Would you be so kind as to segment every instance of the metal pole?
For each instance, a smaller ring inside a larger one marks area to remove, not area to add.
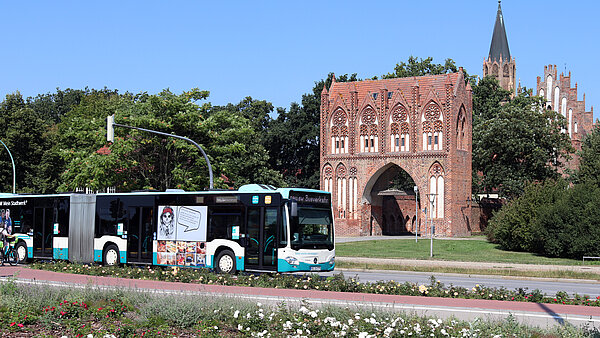
[[[427,207],[424,208],[425,218],[425,225],[424,223],[425,228],[425,232],[427,231],[428,219],[428,214]]]
[[[430,237],[430,258],[433,257],[433,219],[432,219],[430,227],[431,236]]]
[[[431,222],[430,227],[430,257],[433,257],[433,235],[434,229],[433,216]],[[434,207],[435,199],[437,195],[438,194],[432,193],[428,194],[427,195],[428,200],[431,204],[431,210],[433,213]]]
[[[212,167],[208,158],[201,146],[192,140],[186,137],[181,136],[147,129],[136,127],[114,123],[113,122],[113,126],[121,127],[138,130],[152,133],[165,136],[172,137],[180,139],[185,140],[195,145],[200,151],[204,157],[208,167],[209,173],[209,189],[213,189],[213,174]]]
[[[0,142],[6,149],[7,150],[10,157],[12,163],[13,173],[13,189],[12,191],[14,195],[16,192],[16,176],[15,163],[12,155],[9,149],[6,145],[5,143],[0,140]]]
[[[417,202],[418,194],[418,188],[415,184],[414,188],[415,196],[415,242],[418,242],[418,206]]]

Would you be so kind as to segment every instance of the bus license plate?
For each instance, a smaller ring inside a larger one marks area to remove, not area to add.
[[[312,268],[311,266],[311,271],[321,271],[321,266],[313,266]]]

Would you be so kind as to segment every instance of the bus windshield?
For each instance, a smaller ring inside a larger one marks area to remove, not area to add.
[[[292,249],[298,250],[301,249],[324,249],[333,250],[333,226],[332,217],[330,209],[325,209],[305,207],[298,207],[298,218],[291,222],[291,227],[290,232],[292,237],[291,243]]]

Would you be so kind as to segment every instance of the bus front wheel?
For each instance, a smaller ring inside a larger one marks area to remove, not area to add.
[[[19,242],[15,247],[14,251],[15,250],[17,257],[19,263],[23,263],[27,261],[28,257],[27,256],[27,247],[25,243],[21,242]]]
[[[215,269],[217,273],[222,273],[231,274],[235,273],[236,269],[235,257],[233,253],[229,250],[223,250],[218,254],[216,258]]]
[[[108,266],[113,266],[118,265],[119,261],[119,252],[118,248],[114,245],[110,245],[104,250],[103,257],[103,265]]]

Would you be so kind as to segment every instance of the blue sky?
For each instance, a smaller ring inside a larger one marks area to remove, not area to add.
[[[310,92],[315,82],[331,72],[336,74],[355,73],[364,78],[391,72],[396,64],[412,55],[424,58],[431,55],[438,64],[450,57],[471,74],[481,75],[483,58],[488,54],[498,4],[496,0],[449,1],[435,0],[413,1],[157,1],[106,1],[0,1],[0,29],[3,45],[0,55],[0,96],[19,90],[25,97],[54,91],[58,88],[109,88],[123,91],[156,93],[167,87],[177,93],[195,87],[212,92],[209,101],[216,105],[238,102],[247,96],[272,102],[275,106],[288,107],[291,101],[300,102],[302,94]],[[591,0],[572,1],[540,0],[503,0],[502,5],[511,54],[516,58],[517,74],[523,86],[534,88],[537,76],[542,76],[544,64],[556,64],[559,70],[572,71],[572,85],[579,84],[579,100],[586,92],[586,109],[596,105],[595,119],[600,117],[600,68],[598,64],[600,27],[597,16],[600,11],[600,2]]]

